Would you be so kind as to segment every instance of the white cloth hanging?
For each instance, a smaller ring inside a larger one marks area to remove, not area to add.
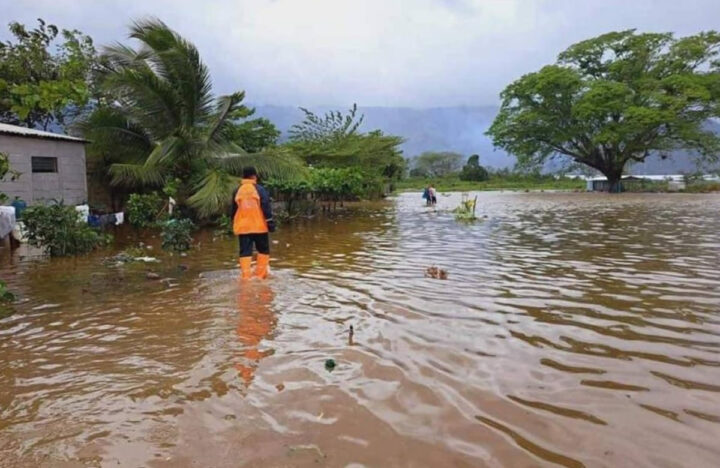
[[[90,212],[89,205],[85,204],[86,205],[78,205],[75,207],[77,212],[81,215],[83,222],[87,223]]]
[[[15,207],[11,206],[0,206],[0,239],[5,237],[12,232],[15,227],[16,223]]]

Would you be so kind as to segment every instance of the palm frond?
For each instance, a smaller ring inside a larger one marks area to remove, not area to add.
[[[188,198],[188,203],[198,214],[202,218],[206,218],[226,211],[233,192],[237,187],[239,179],[222,170],[216,169],[210,169],[195,188],[195,192]]]
[[[211,81],[209,71],[200,58],[199,53],[194,45],[183,38],[156,17],[138,21],[131,27],[131,37],[140,41],[153,51],[148,60],[152,65],[153,70],[161,77],[174,85],[177,95],[182,101],[182,120],[184,125],[193,125],[204,122],[208,117],[212,109]]]
[[[176,160],[182,157],[182,149],[184,145],[182,139],[174,136],[170,136],[161,141],[149,154],[145,162],[145,166],[150,167],[155,167],[160,166],[171,160]]]
[[[153,144],[143,128],[129,120],[116,108],[103,106],[95,109],[83,119],[73,124],[73,130],[78,132],[85,138],[91,141],[88,147],[88,155],[101,155],[106,161],[125,162],[133,161],[138,162],[142,161],[153,148]]]
[[[218,99],[217,107],[218,107],[216,114],[213,116],[210,129],[207,137],[207,141],[217,141],[223,137],[223,133],[222,131],[229,120],[229,116],[238,110],[245,95],[243,91],[226,96],[223,96]]]
[[[303,176],[307,173],[307,167],[303,164],[302,160],[289,151],[275,148],[261,153],[228,154],[215,157],[210,160],[211,165],[212,165],[234,175],[241,175],[244,167],[250,166],[254,166],[262,178],[269,178],[290,179]]]
[[[113,164],[110,168],[110,174],[112,178],[112,185],[130,188],[160,187],[164,185],[165,181],[164,171],[161,167],[153,166],[149,166],[142,164]]]
[[[105,83],[117,94],[125,112],[130,118],[149,131],[155,139],[160,139],[168,136],[176,128],[180,125],[179,107],[178,98],[172,84],[162,80],[147,66],[140,66],[131,68],[124,68],[108,75]]]
[[[149,53],[148,49],[144,49],[137,51],[131,47],[120,43],[117,43],[112,45],[104,47],[102,55],[104,59],[103,62],[109,69],[116,70],[125,67],[134,67],[144,62],[148,57]]]

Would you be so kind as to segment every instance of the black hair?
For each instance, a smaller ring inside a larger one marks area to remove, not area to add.
[[[249,166],[243,168],[242,177],[246,179],[254,176],[257,177],[257,172],[255,168],[256,167]]]

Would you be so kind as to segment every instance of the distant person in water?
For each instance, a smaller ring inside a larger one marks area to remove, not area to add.
[[[432,202],[430,194],[429,186],[426,186],[423,192],[422,198],[426,200],[426,205],[429,206],[430,206]]]
[[[251,265],[254,246],[258,253],[255,271],[255,277],[263,279],[268,276],[269,260],[269,232],[274,232],[275,224],[273,219],[270,198],[266,189],[257,183],[258,179],[257,170],[253,167],[245,167],[243,171],[243,177],[239,188],[233,198],[231,218],[233,223],[233,232],[239,239],[239,263],[243,280],[252,278]]]
[[[437,204],[437,194],[435,188],[431,184],[428,188],[430,205],[433,206]]]

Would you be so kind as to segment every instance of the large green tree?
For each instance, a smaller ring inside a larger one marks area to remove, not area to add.
[[[120,44],[106,48],[101,56],[103,68],[99,74],[103,90],[108,98],[83,123],[81,127],[85,136],[94,142],[88,151],[108,169],[107,176],[112,184],[127,188],[158,188],[170,181],[179,181],[178,194],[179,202],[192,208],[201,218],[224,212],[243,166],[253,164],[265,176],[280,176],[304,171],[301,162],[286,151],[277,150],[272,153],[248,153],[234,141],[232,134],[233,118],[250,114],[242,104],[244,93],[240,92],[215,98],[212,93],[209,73],[194,45],[183,38],[158,19],[137,21],[130,29],[130,37],[141,45],[136,49]]]
[[[10,23],[9,28],[14,39],[0,44],[0,121],[29,127],[46,129],[53,123],[64,125],[81,111],[91,96],[92,71],[96,62],[96,52],[91,39],[77,30],[59,30],[56,26],[39,19],[37,28],[31,29],[17,22]]]
[[[705,158],[715,159],[720,149],[720,138],[707,126],[710,119],[720,116],[720,63],[717,59],[720,37],[715,31],[677,39],[671,34],[640,34],[629,30],[610,33],[575,44],[559,55],[557,64],[546,66],[537,72],[527,74],[508,86],[502,93],[502,106],[493,124],[488,131],[496,146],[516,155],[520,166],[539,166],[551,158],[559,157],[588,166],[604,174],[610,182],[612,189],[616,189],[624,169],[629,162],[643,162],[654,153],[666,158],[674,149],[690,150]]]

